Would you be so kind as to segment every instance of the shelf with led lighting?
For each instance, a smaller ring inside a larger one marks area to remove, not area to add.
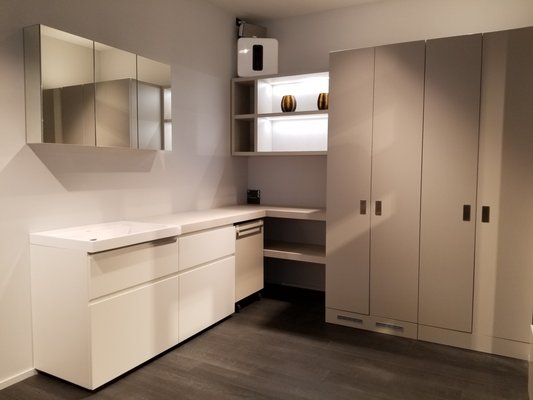
[[[320,93],[327,93],[329,84],[329,74],[325,72],[298,75],[245,78],[235,78],[232,82],[232,154],[237,156],[244,155],[324,155],[327,151],[327,129],[328,115],[327,110],[318,110],[317,100]],[[293,95],[296,100],[296,110],[291,112],[281,112],[281,100],[284,95]]]

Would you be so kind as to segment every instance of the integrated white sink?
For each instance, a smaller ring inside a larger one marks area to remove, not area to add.
[[[82,250],[91,253],[98,252],[145,242],[176,236],[181,234],[181,227],[174,225],[168,225],[162,224],[131,221],[116,221],[118,222],[105,223],[33,233],[30,234],[30,243],[39,245]]]

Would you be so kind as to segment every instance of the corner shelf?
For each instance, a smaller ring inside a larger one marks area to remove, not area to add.
[[[275,76],[248,78],[236,78],[232,80],[232,155],[238,156],[263,155],[324,155],[327,151],[327,133],[328,115],[327,110],[318,110],[316,104],[319,92],[328,92],[329,82],[329,75],[327,71],[318,73],[284,76]],[[297,101],[297,112],[281,112],[281,97],[286,94],[294,94]]]
[[[289,219],[281,213],[279,214],[273,214],[265,218],[265,228],[264,257],[318,264],[325,264],[326,251],[325,248],[325,213],[319,213],[307,219],[298,219],[297,215]]]
[[[321,245],[305,243],[300,243],[276,241],[266,241],[264,247],[264,257],[306,262],[312,263],[325,264],[325,246]]]

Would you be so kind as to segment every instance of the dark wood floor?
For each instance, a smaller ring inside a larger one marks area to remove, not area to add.
[[[527,362],[330,325],[324,323],[324,301],[322,295],[297,291],[269,290],[263,299],[246,305],[241,311],[214,327],[94,392],[88,391],[44,374],[40,374],[0,391],[0,399],[19,400],[94,399],[355,399],[428,399],[481,400],[527,399]]]

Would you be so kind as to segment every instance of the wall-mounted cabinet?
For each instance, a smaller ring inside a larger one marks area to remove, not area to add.
[[[27,143],[57,143],[104,147],[118,147],[171,150],[170,83],[170,66],[135,54],[41,25],[24,28],[26,97]]]
[[[266,155],[325,154],[327,150],[328,110],[318,110],[317,100],[320,93],[327,93],[329,89],[329,76],[327,72],[310,74],[256,78],[235,78],[232,82],[232,155]],[[293,95],[296,101],[296,110],[291,112],[283,112],[281,108],[282,97],[286,95]]]

